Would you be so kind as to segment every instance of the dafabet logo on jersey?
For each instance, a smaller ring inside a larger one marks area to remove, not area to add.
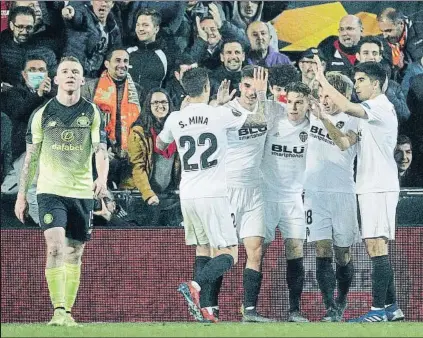
[[[53,144],[52,147],[53,150],[68,151],[81,151],[83,150],[82,145],[77,145],[69,144],[75,140],[74,132],[71,130],[64,130],[61,134],[61,140],[65,143],[57,144]]]

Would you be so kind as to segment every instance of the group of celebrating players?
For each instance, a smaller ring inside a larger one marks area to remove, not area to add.
[[[257,66],[243,67],[238,97],[229,92],[229,81],[222,81],[216,100],[210,101],[210,83],[206,69],[194,68],[184,73],[182,84],[187,96],[181,109],[170,114],[156,142],[158,149],[164,149],[175,140],[182,165],[180,196],[185,232],[186,244],[196,246],[193,280],[180,284],[178,289],[187,301],[191,313],[197,321],[217,322],[219,313],[218,298],[224,275],[238,260],[238,244],[243,243],[247,257],[243,277],[244,297],[241,309],[243,322],[273,322],[257,313],[257,303],[263,276],[261,271],[264,257],[278,226],[283,237],[287,264],[286,280],[289,292],[289,322],[309,322],[299,309],[304,280],[303,251],[304,239],[316,243],[316,277],[327,310],[321,321],[337,322],[342,320],[354,272],[350,249],[360,239],[357,218],[357,193],[361,219],[361,234],[372,262],[372,306],[369,312],[352,321],[361,322],[401,321],[405,317],[396,302],[394,278],[388,257],[388,241],[395,238],[395,215],[399,194],[398,173],[393,154],[396,143],[398,124],[394,108],[384,94],[387,81],[385,70],[376,62],[361,63],[355,69],[355,86],[348,77],[337,73],[324,74],[320,61],[316,54],[314,68],[319,86],[319,101],[312,97],[310,87],[300,82],[293,82],[284,87],[286,103],[279,103],[275,92],[273,100],[267,99],[268,83],[268,70]],[[58,95],[34,113],[29,124],[27,138],[28,147],[15,209],[16,216],[23,222],[26,205],[26,194],[40,162],[37,190],[41,225],[44,230],[47,246],[46,278],[55,312],[49,325],[77,326],[70,313],[79,287],[81,259],[85,243],[91,237],[92,195],[103,196],[107,191],[108,156],[101,114],[96,106],[81,97],[80,89],[84,82],[82,67],[77,59],[68,56],[60,62],[55,80],[58,87]],[[92,187],[91,156],[94,149],[98,176]],[[67,151],[57,146],[65,142],[82,150]],[[354,88],[361,103],[349,102]],[[357,156],[357,175],[354,181],[354,160]],[[334,254],[336,270],[331,266]]]

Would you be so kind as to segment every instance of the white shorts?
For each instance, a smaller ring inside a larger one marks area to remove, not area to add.
[[[228,190],[229,197],[232,208],[235,215],[238,236],[240,240],[247,237],[265,237],[266,231],[264,220],[263,198],[262,194],[261,187],[254,187],[236,188],[230,187]]]
[[[223,248],[238,245],[235,223],[231,213],[231,209],[229,201],[227,197],[218,197],[214,198],[207,198],[185,199],[181,199],[181,207],[185,232],[186,245],[204,245],[208,244],[213,248]]]
[[[395,240],[396,210],[399,198],[399,192],[382,192],[380,193],[367,193],[358,195],[359,207],[360,207],[362,238],[374,238],[383,237],[390,240]]]
[[[276,232],[276,227],[278,227],[284,239],[306,239],[306,226],[304,216],[304,208],[301,194],[294,194],[291,196],[287,196],[286,201],[280,202],[276,202],[266,201],[264,209],[265,213],[266,233],[265,242],[268,243],[272,242],[275,238]]]
[[[348,247],[361,241],[357,218],[357,208],[356,195],[352,193],[318,192],[306,191],[304,200],[305,214],[305,218],[307,225],[308,242],[312,242],[322,240],[333,240],[334,245],[340,247]]]

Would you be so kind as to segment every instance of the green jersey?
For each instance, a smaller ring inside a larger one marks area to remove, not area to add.
[[[89,199],[93,198],[92,186],[93,182],[92,163],[93,143],[106,143],[106,134],[104,130],[104,123],[99,110],[96,105],[82,98],[74,105],[69,107],[63,105],[53,98],[32,114],[28,126],[26,138],[27,143],[32,144],[42,143],[39,161],[39,175],[37,183],[37,194],[46,193],[67,197],[82,199]]]

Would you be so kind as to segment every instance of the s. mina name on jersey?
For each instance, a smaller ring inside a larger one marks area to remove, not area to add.
[[[188,120],[189,125],[196,124],[201,124],[208,125],[208,118],[203,116],[192,116],[194,117],[190,117]],[[188,125],[183,122],[184,121],[179,121],[179,124],[182,129]]]

